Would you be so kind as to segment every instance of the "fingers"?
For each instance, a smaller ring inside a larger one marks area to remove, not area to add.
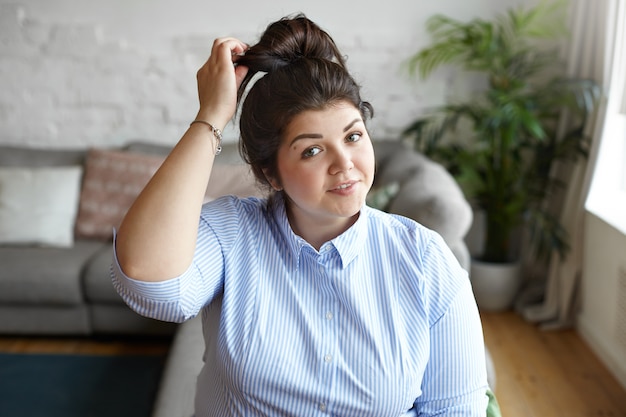
[[[249,48],[248,45],[235,38],[218,38],[214,40],[211,53],[204,65],[199,69],[198,74],[200,74],[206,71],[212,66],[229,65],[231,68],[238,59]]]
[[[216,38],[213,44],[211,56],[215,56],[218,60],[222,59],[227,61],[231,64],[236,62],[239,57],[245,53],[249,46],[236,38],[226,37],[224,38]]]
[[[211,54],[206,62],[197,72],[198,92],[200,104],[199,113],[216,123],[222,128],[235,113],[237,99],[237,91],[248,70],[245,66],[234,65],[241,55],[248,49],[248,45],[235,38],[218,38],[213,43]]]

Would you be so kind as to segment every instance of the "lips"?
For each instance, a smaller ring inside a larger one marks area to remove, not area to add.
[[[331,191],[342,191],[350,188],[356,184],[358,182],[356,181],[349,181],[340,184],[337,186],[331,189]]]

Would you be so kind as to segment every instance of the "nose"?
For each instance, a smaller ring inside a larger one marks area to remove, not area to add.
[[[352,169],[354,165],[351,152],[347,149],[343,148],[339,148],[334,150],[332,154],[332,161],[329,170],[330,174],[334,175],[342,172],[346,172]]]

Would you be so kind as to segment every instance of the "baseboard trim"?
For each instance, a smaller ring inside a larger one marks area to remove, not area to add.
[[[595,326],[586,319],[582,314],[577,317],[576,327],[579,334],[584,341],[585,341],[607,368],[610,373],[615,377],[622,387],[626,390],[626,363],[613,355],[614,349],[611,348],[605,338],[595,332]]]

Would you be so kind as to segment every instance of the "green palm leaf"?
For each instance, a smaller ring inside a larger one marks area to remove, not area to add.
[[[567,34],[564,16],[566,0],[545,1],[533,7],[511,9],[492,20],[476,19],[463,22],[441,15],[428,18],[426,28],[432,37],[432,43],[411,56],[405,63],[410,75],[425,78],[441,66],[453,65],[462,70],[485,74],[489,86],[464,102],[446,104],[419,118],[403,131],[403,137],[411,141],[417,150],[444,164],[456,177],[467,196],[486,212],[489,225],[501,229],[490,238],[508,240],[513,228],[524,222],[533,234],[537,252],[556,251],[561,254],[567,250],[567,238],[557,220],[544,210],[544,202],[560,184],[550,176],[554,162],[574,160],[588,153],[588,138],[584,135],[585,127],[597,104],[601,91],[595,81],[568,78],[564,76],[564,68],[555,49],[543,46],[540,40],[554,40]],[[487,242],[492,260],[505,260],[508,255],[504,241],[498,253],[498,242]],[[569,129],[563,129],[563,115],[569,122]]]

